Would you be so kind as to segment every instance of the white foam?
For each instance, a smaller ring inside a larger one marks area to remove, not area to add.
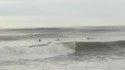
[[[0,50],[0,60],[11,60],[26,59],[43,59],[57,56],[62,55],[67,55],[71,54],[75,52],[75,50],[68,47],[66,47],[61,44],[56,44],[52,43],[50,44],[49,44],[45,46],[36,46],[31,48],[27,47],[21,47],[17,46],[13,47],[1,47]]]
[[[55,61],[51,62],[40,62],[42,63],[38,62],[40,63],[34,63],[33,61],[33,64],[20,65],[16,65],[4,66],[0,66],[0,70],[125,70],[125,65],[124,67],[125,63],[124,64],[125,60],[124,59],[122,60],[112,60],[98,61],[88,61],[90,62],[84,61],[85,62],[79,61],[81,62],[77,61],[71,61],[73,62],[69,61],[71,62],[64,61],[60,61],[60,63],[54,62]]]

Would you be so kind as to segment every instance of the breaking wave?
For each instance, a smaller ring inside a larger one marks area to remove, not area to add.
[[[53,57],[62,55],[66,55],[71,54],[75,52],[74,50],[67,47],[65,47],[61,44],[49,44],[41,45],[43,44],[39,45],[35,45],[29,46],[25,47],[27,46],[23,47],[19,47],[15,46],[16,47],[9,47],[11,46],[7,47],[1,47],[0,50],[0,60],[12,60],[27,59],[43,59]]]
[[[27,59],[42,59],[54,57],[64,55],[71,55],[69,54],[78,55],[76,56],[81,55],[102,55],[117,54],[125,54],[125,41],[113,41],[109,42],[66,42],[58,43],[42,44],[34,45],[22,47],[17,46],[9,47],[11,46],[5,47],[0,47],[0,60],[12,60]]]

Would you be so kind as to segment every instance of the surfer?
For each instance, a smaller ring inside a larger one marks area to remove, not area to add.
[[[86,39],[91,39],[89,37]]]
[[[60,39],[56,39],[55,41],[60,41]]]
[[[41,42],[41,39],[39,39],[39,42]]]
[[[60,39],[57,39],[57,41],[60,41]]]

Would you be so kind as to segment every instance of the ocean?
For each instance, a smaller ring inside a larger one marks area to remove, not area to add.
[[[0,32],[0,70],[125,70],[125,27],[123,26],[91,26],[89,27],[68,27],[62,28],[64,27],[58,28],[37,28],[19,29],[1,29]]]

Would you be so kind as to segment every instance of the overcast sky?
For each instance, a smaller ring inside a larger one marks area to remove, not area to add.
[[[50,27],[67,26],[95,26],[112,25],[125,25],[125,0],[0,0],[0,28],[17,28],[42,27]]]

